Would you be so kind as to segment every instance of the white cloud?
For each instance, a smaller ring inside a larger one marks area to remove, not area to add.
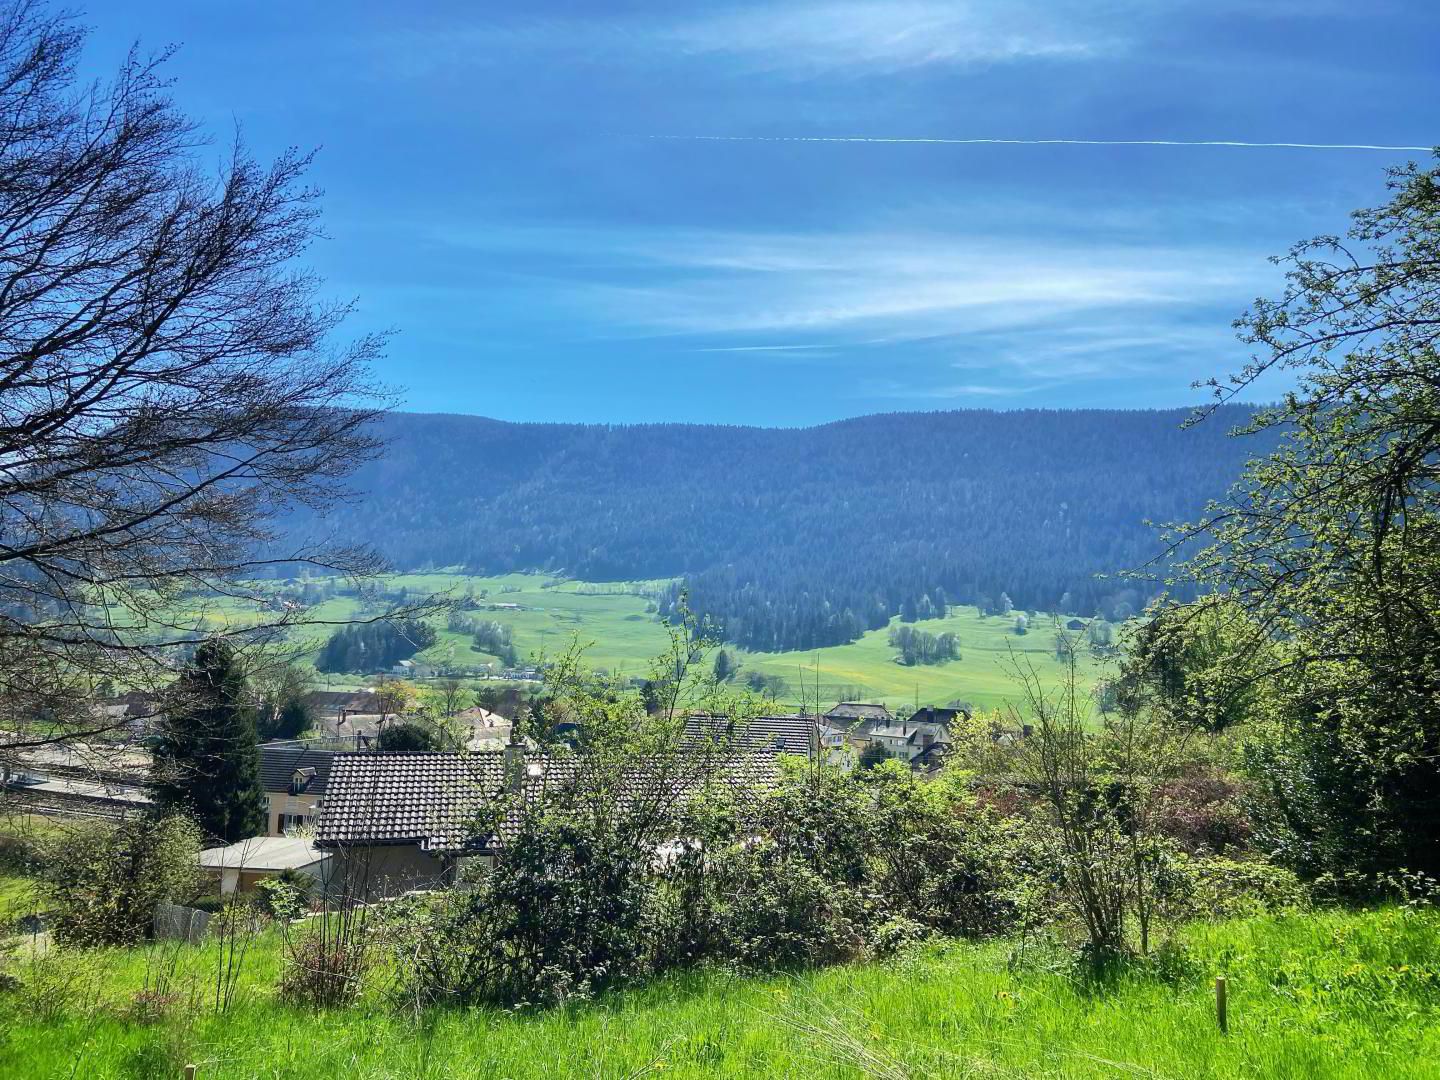
[[[791,363],[819,359],[890,379],[899,360],[922,376],[902,382],[904,396],[1001,396],[1068,382],[1137,374],[1179,361],[1187,366],[1179,385],[1225,361],[1236,349],[1228,323],[1250,298],[1273,285],[1274,270],[1258,250],[1035,236],[1027,232],[966,233],[947,221],[945,231],[909,230],[888,214],[888,226],[819,233],[769,233],[683,229],[509,228],[446,233],[442,241],[456,250],[452,261],[499,268],[516,263],[547,268],[511,277],[517,306],[578,339],[670,339],[688,352],[744,355],[750,362]]]
[[[985,64],[1033,58],[1086,56],[1116,48],[1117,38],[1097,28],[1075,8],[1066,4],[1037,5],[1017,0],[982,2],[949,0],[832,0],[828,2],[766,4],[722,10],[661,29],[655,39],[689,52],[733,55],[756,67],[816,73],[837,70],[896,71],[927,66]]]
[[[1081,58],[1111,53],[1126,47],[1124,13],[1140,0],[1116,0],[1110,4],[1072,0],[780,0],[768,3],[692,6],[687,13],[489,18],[472,24],[409,30],[356,42],[368,52],[382,51],[392,67],[415,76],[442,66],[463,69],[511,58],[518,52],[559,54],[584,61],[633,63],[637,58],[723,57],[736,74],[766,72],[803,77],[825,74],[893,73],[926,67],[987,65],[1028,59]]]
[[[1039,245],[1011,238],[863,232],[822,235],[685,234],[649,239],[616,239],[615,254],[651,263],[662,279],[639,286],[594,285],[589,302],[639,329],[678,334],[823,334],[855,343],[876,343],[1031,326],[1094,310],[1181,308],[1213,299],[1244,298],[1259,260],[1231,250],[1200,251],[1138,246],[1108,248],[1074,244]]]

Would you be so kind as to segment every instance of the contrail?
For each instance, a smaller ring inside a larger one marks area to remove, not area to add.
[[[1046,146],[1051,145],[1096,146],[1218,147],[1409,152],[1430,152],[1436,147],[1412,145],[1328,144],[1289,142],[1254,142],[1231,140],[1177,140],[1155,139],[1117,140],[1056,138],[1050,139],[888,137],[858,136],[734,136],[712,135],[652,135],[651,139],[694,141],[849,143]]]

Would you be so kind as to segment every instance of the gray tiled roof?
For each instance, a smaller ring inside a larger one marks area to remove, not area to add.
[[[336,754],[317,825],[316,844],[323,849],[357,845],[414,843],[429,851],[461,851],[495,846],[495,837],[475,837],[478,815],[504,792],[507,783],[504,751],[485,751],[466,754],[406,752],[360,752]],[[770,786],[777,776],[774,754],[752,753],[718,757],[694,774],[672,779],[676,800],[709,779],[737,786]],[[567,784],[577,775],[577,760],[573,757],[530,754],[524,758],[522,785],[527,803],[539,801],[548,787]],[[638,766],[632,778],[621,778],[619,800],[653,790],[643,766]],[[513,834],[518,822],[513,813],[499,825],[500,840]]]
[[[867,721],[859,725],[855,733],[863,736],[886,739],[902,739],[913,742],[928,737],[929,741],[949,743],[950,739],[949,729],[946,725],[937,723],[892,720],[886,721]]]
[[[910,718],[913,723],[930,723],[949,724],[969,715],[968,710],[959,706],[927,706],[917,710]]]
[[[891,715],[887,707],[881,704],[876,704],[849,702],[843,702],[838,704],[825,714],[828,719],[843,721],[852,721],[878,719],[890,719]]]
[[[340,710],[357,711],[375,708],[375,693],[369,690],[343,691],[314,690],[305,694],[304,700],[309,707],[321,713],[334,713]]]
[[[320,795],[325,793],[332,761],[336,755],[334,751],[311,748],[300,742],[263,743],[259,748],[261,785],[267,793],[282,793],[290,791],[295,771],[301,769],[315,769],[314,774],[303,789],[306,794]]]
[[[739,751],[785,753],[809,757],[813,753],[816,731],[815,719],[801,714],[759,716],[738,721],[729,717],[701,714],[686,717],[685,739],[697,742],[708,741],[720,747],[728,747]]]

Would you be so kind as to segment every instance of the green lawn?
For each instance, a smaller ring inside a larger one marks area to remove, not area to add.
[[[16,840],[27,841],[42,837],[55,838],[66,827],[64,822],[43,815],[23,813],[0,813],[0,935],[4,934],[4,928],[15,919],[34,912],[37,902],[33,879],[22,873],[23,858],[18,858],[12,853],[11,844]]]
[[[31,912],[34,908],[34,891],[32,879],[17,872],[0,868],[0,933],[3,933],[3,928],[14,920]]]
[[[1151,1080],[1435,1077],[1440,1063],[1440,914],[1389,909],[1376,912],[1284,916],[1191,927],[1184,934],[1191,961],[1169,980],[1137,975],[1089,991],[1042,961],[1012,966],[1009,943],[957,944],[887,963],[839,968],[787,977],[747,978],[719,971],[697,973],[557,1011],[436,1010],[416,1021],[390,1006],[378,984],[357,1007],[326,1012],[289,1008],[273,999],[279,951],[272,936],[249,954],[236,1003],[221,1017],[206,1004],[212,997],[216,950],[166,947],[56,956],[23,973],[33,986],[0,997],[0,1074],[17,1077],[176,1078],[185,1062],[198,1062],[201,1080],[212,1078],[736,1077],[1143,1077]],[[180,1003],[169,1016],[146,1019],[136,1014],[135,994],[173,967],[166,988]],[[1212,977],[1222,972],[1229,978],[1231,1029],[1222,1036],[1213,1017]]]

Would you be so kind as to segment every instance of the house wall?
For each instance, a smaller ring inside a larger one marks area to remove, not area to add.
[[[891,756],[907,763],[920,752],[920,748],[911,743],[907,739],[883,737],[869,734],[851,736],[850,742],[858,754],[867,744],[872,742],[879,743],[886,751]]]
[[[332,875],[332,888],[362,900],[382,899],[397,896],[411,890],[436,888],[448,883],[452,875],[446,859],[424,852],[414,844],[388,844],[350,847],[334,851],[336,867]]]
[[[302,815],[308,819],[307,824],[312,824],[318,815],[318,797],[312,793],[295,795],[285,792],[280,793],[268,792],[267,836],[283,836],[281,824],[282,816],[287,814]]]
[[[280,871],[274,870],[243,870],[238,867],[207,870],[213,880],[218,879],[219,891],[222,896],[228,896],[238,892],[242,894],[252,892],[259,882],[279,875]],[[298,872],[313,878],[323,890],[330,876],[331,859],[325,858],[305,866],[296,868]]]

